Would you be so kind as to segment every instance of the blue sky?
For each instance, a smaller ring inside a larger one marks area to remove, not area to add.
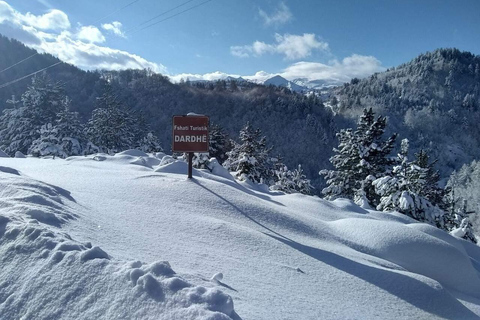
[[[0,1],[0,33],[16,38],[38,50],[51,53],[66,61],[85,69],[105,68],[112,69],[148,67],[177,79],[181,77],[215,79],[229,74],[261,79],[278,73],[290,79],[301,77],[312,79],[333,79],[345,81],[354,76],[362,77],[408,61],[421,53],[441,47],[454,47],[480,55],[480,0],[455,1],[451,0],[401,0],[336,1],[308,0],[291,1],[263,0],[189,0],[120,0],[85,0],[77,1],[41,0],[23,1]],[[172,11],[154,19],[168,10]],[[148,25],[169,18],[152,26]]]

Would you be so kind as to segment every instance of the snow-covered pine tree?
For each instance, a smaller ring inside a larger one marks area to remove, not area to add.
[[[266,146],[266,138],[261,136],[261,132],[260,129],[253,129],[248,122],[240,131],[240,138],[241,144],[236,144],[232,150],[227,153],[228,159],[224,162],[223,166],[229,170],[234,172],[236,177],[241,180],[248,180],[259,183],[265,182],[269,177],[269,169],[268,156],[272,148]]]
[[[282,191],[286,193],[300,193],[308,195],[312,195],[311,194],[313,188],[309,180],[305,175],[300,164],[296,169],[292,171],[287,168],[287,166],[280,162],[278,162],[274,170],[274,174],[275,180],[269,189]]]
[[[370,109],[364,109],[363,114],[359,120],[355,132],[351,129],[342,129],[337,135],[339,142],[338,148],[334,148],[335,155],[329,159],[335,169],[333,170],[323,170],[319,173],[324,176],[327,181],[327,187],[321,191],[327,199],[333,199],[339,197],[344,197],[357,200],[357,203],[366,202],[371,206],[376,206],[379,202],[379,198],[371,182],[377,178],[384,175],[389,169],[393,162],[389,155],[394,146],[396,134],[385,140],[383,138],[387,122],[386,117],[379,116],[375,119],[374,112]]]
[[[70,111],[71,100],[66,97],[63,104],[63,109],[57,113],[56,123],[55,127],[57,131],[57,136],[61,145],[62,149],[66,156],[73,156],[82,155],[86,144],[86,138],[84,132],[84,126],[80,121],[77,112]]]
[[[456,189],[460,187],[459,174],[455,171],[450,178],[445,189],[444,202],[449,207],[445,213],[444,218],[446,229],[453,235],[457,237],[463,238],[477,244],[477,240],[473,232],[474,227],[471,220],[470,215],[476,212],[467,210],[467,200],[461,197],[456,195]]]
[[[401,151],[398,155],[398,165],[394,166],[392,173],[383,177],[375,179],[372,183],[376,192],[380,197],[380,203],[376,206],[377,210],[389,211],[394,210],[398,211],[411,217],[418,221],[425,222],[443,229],[445,228],[443,217],[444,213],[439,207],[429,201],[426,197],[422,196],[422,192],[426,188],[427,182],[426,178],[428,169],[422,168],[415,163],[408,161],[408,149],[409,147],[407,139],[402,139]]]
[[[292,181],[294,186],[294,190],[297,192],[308,195],[312,194],[313,185],[312,187],[311,182],[304,173],[302,166],[299,164],[297,168],[292,172]]]
[[[138,149],[146,153],[153,153],[160,152],[164,151],[160,144],[158,137],[151,132],[148,132],[144,138],[137,142],[137,149]]]
[[[133,139],[135,142],[135,148],[142,151],[146,153],[151,153],[162,152],[163,149],[157,136],[152,131],[145,115],[143,112],[129,112],[130,116],[133,121],[133,125],[132,132],[134,137]]]
[[[425,149],[420,149],[419,152],[415,153],[415,159],[414,164],[418,165],[421,168],[425,169],[425,185],[423,189],[420,194],[429,200],[432,204],[436,205],[445,211],[448,210],[448,206],[443,201],[445,193],[444,189],[439,187],[440,175],[438,171],[434,167],[437,161],[430,162],[430,157]]]
[[[292,178],[292,172],[288,170],[287,166],[282,163],[278,162],[274,167],[273,172],[274,170],[274,181],[272,185],[270,187],[271,190],[276,190],[281,191],[286,193],[290,193],[294,192],[294,184]]]
[[[215,157],[221,165],[227,158],[227,152],[231,151],[233,147],[227,135],[224,130],[220,125],[216,124],[211,124],[209,130],[209,153],[210,157]]]
[[[450,229],[450,234],[454,235],[454,236],[468,240],[474,243],[477,243],[477,240],[474,234],[473,229],[473,225],[470,220],[469,215],[474,212],[468,212],[467,207],[467,200],[463,199],[462,202],[462,206],[460,209],[456,209],[453,213],[453,225],[451,231]]]
[[[50,123],[43,125],[40,129],[40,137],[34,141],[28,151],[28,153],[32,155],[37,157],[50,156],[57,156],[63,158],[67,157],[62,147],[61,141],[58,137],[58,129]]]
[[[34,75],[31,84],[21,98],[22,103],[19,107],[16,100],[13,104],[14,108],[5,110],[0,120],[1,147],[4,151],[13,156],[17,150],[26,154],[33,141],[40,137],[40,128],[44,125],[50,123],[55,123],[56,115],[62,108],[63,102],[65,98],[63,87],[58,83],[53,83],[45,73]]]
[[[23,145],[26,143],[30,145],[31,141],[27,141],[28,132],[24,130],[28,125],[29,120],[24,116],[26,108],[15,99],[15,96],[12,96],[12,99],[7,100],[7,104],[13,105],[11,106],[13,107],[4,109],[0,118],[0,149],[12,156],[17,150],[24,149]]]
[[[194,168],[201,169],[206,169],[210,167],[208,167],[209,161],[209,154],[207,153],[194,153],[194,155],[192,159],[192,165]],[[184,154],[184,158],[188,160],[188,154]]]
[[[112,86],[108,83],[106,83],[104,91],[101,97],[97,98],[96,108],[92,113],[91,119],[87,122],[86,132],[88,139],[103,152],[113,154],[134,147],[134,141],[136,130],[134,120],[118,100],[117,96],[114,94]]]
[[[322,191],[326,199],[332,200],[338,197],[343,197],[353,199],[356,188],[358,184],[354,177],[355,171],[354,169],[359,160],[358,149],[355,145],[353,130],[350,128],[341,130],[337,134],[337,138],[339,142],[338,148],[334,148],[333,150],[336,154],[330,158],[330,161],[336,170],[329,170],[325,169],[320,171],[320,175],[323,175],[326,180],[327,186]]]

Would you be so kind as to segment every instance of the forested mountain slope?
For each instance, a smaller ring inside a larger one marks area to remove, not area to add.
[[[364,107],[372,107],[376,113],[389,117],[389,131],[399,132],[401,138],[410,139],[412,149],[426,148],[432,151],[444,175],[466,163],[479,158],[480,128],[480,57],[467,52],[462,52],[456,49],[438,49],[438,50],[421,55],[409,62],[362,80],[354,79],[349,83],[335,89],[332,103],[334,110],[347,117],[357,117]]]
[[[64,83],[66,93],[74,102],[74,110],[79,112],[83,118],[88,118],[92,109],[96,98],[102,90],[103,86],[99,72],[83,71],[72,65],[62,62],[55,57],[49,54],[40,54],[36,51],[27,47],[20,42],[0,35],[0,111],[7,107],[5,103],[7,99],[11,99],[14,94],[17,100],[26,90],[27,86],[31,84],[31,77],[26,77],[23,79],[10,84],[10,82],[23,78],[25,76],[45,68],[52,67],[46,70],[49,77],[54,81],[60,81]],[[8,84],[7,86],[3,87],[4,84]],[[52,66],[57,63],[58,65]]]
[[[288,89],[247,83],[236,83],[221,81],[214,83],[188,83],[172,84],[167,77],[144,70],[139,70],[86,72],[70,65],[61,63],[47,70],[48,76],[54,81],[63,81],[67,96],[72,100],[71,109],[78,112],[83,121],[88,120],[95,105],[96,98],[102,95],[105,85],[105,81],[109,81],[119,99],[129,110],[143,115],[147,123],[158,137],[166,152],[170,152],[171,140],[171,124],[173,115],[191,112],[202,113],[210,116],[211,122],[222,126],[232,139],[236,140],[240,129],[248,122],[254,127],[259,128],[267,138],[267,144],[274,147],[272,156],[280,155],[285,164],[292,169],[301,163],[308,177],[312,179],[318,193],[323,182],[318,175],[319,169],[329,165],[328,160],[331,153],[336,131],[333,113],[323,106],[322,102],[314,96],[308,97],[292,92]],[[11,68],[0,74],[0,85],[54,64],[60,61],[51,55],[37,54],[17,66]],[[26,47],[17,41],[0,36],[0,46],[2,53],[0,60],[0,70],[7,68],[19,61],[34,55],[35,51]],[[17,101],[31,83],[30,77],[0,89],[0,110],[13,107],[5,102],[15,94]]]
[[[319,170],[330,166],[328,160],[336,143],[335,133],[341,128],[353,125],[364,108],[372,107],[376,114],[388,116],[387,134],[398,132],[400,139],[409,138],[412,152],[423,148],[428,150],[433,158],[438,158],[438,166],[444,179],[455,169],[480,157],[480,125],[480,57],[454,49],[441,49],[421,55],[410,62],[362,80],[354,79],[350,82],[334,89],[330,103],[335,115],[314,96],[307,97],[284,88],[259,85],[247,82],[224,81],[200,83],[183,82],[179,84],[172,84],[167,77],[145,70],[105,71],[84,71],[62,62],[46,71],[52,80],[63,82],[67,96],[72,100],[71,109],[77,111],[83,121],[88,121],[107,79],[124,105],[132,112],[141,113],[160,140],[164,149],[170,152],[172,115],[193,112],[208,114],[212,122],[223,127],[230,138],[237,139],[239,130],[249,121],[253,127],[260,128],[267,139],[267,143],[274,147],[272,154],[281,156],[290,169],[301,163],[319,193],[323,185],[323,179],[317,175]],[[17,41],[0,36],[0,86],[58,62],[56,58],[47,54],[39,54]],[[30,77],[0,88],[0,111],[10,106],[5,102],[15,94],[17,101],[31,82]],[[10,67],[23,58],[27,61]]]

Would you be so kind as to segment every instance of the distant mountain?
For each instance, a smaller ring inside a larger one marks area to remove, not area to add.
[[[307,88],[303,86],[301,86],[278,75],[275,76],[263,82],[264,85],[272,85],[280,87],[285,87],[293,91],[297,92],[301,92],[307,90]]]
[[[298,78],[291,81],[292,82],[297,85],[308,89],[312,89],[319,90],[327,88],[329,88],[341,85],[345,82],[337,80],[310,80],[306,78]]]
[[[237,77],[227,76],[224,80],[228,82],[233,81],[235,81],[239,83],[245,82],[248,80],[246,80],[241,77]]]
[[[363,109],[371,107],[379,114],[388,115],[390,131],[398,132],[401,138],[408,138],[414,151],[420,148],[430,149],[438,160],[438,165],[445,174],[460,167],[463,163],[480,158],[480,89],[480,56],[467,52],[462,52],[457,49],[439,49],[421,55],[409,62],[381,73],[377,73],[363,80],[355,79],[333,90],[333,95],[328,104],[339,114],[356,119]]]

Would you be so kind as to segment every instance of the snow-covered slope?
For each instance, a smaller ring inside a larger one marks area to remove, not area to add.
[[[479,247],[397,213],[390,214],[364,210],[346,200],[328,201],[298,194],[288,195],[268,192],[259,187],[237,182],[221,167],[213,162],[213,171],[194,170],[194,180],[186,180],[186,164],[162,155],[148,156],[137,151],[128,151],[115,156],[99,155],[66,159],[0,158],[0,319],[328,319],[478,319],[480,314],[480,251]]]
[[[342,85],[345,82],[339,80],[331,79],[319,80],[321,79],[315,80],[310,80],[307,78],[297,78],[290,81],[293,83],[297,85],[306,89],[317,89],[317,90],[334,87]]]
[[[301,92],[302,91],[306,90],[306,88],[298,85],[297,84],[286,79],[278,75],[274,76],[275,77],[270,78],[263,82],[264,85],[272,85],[281,87],[285,87],[293,91]]]

